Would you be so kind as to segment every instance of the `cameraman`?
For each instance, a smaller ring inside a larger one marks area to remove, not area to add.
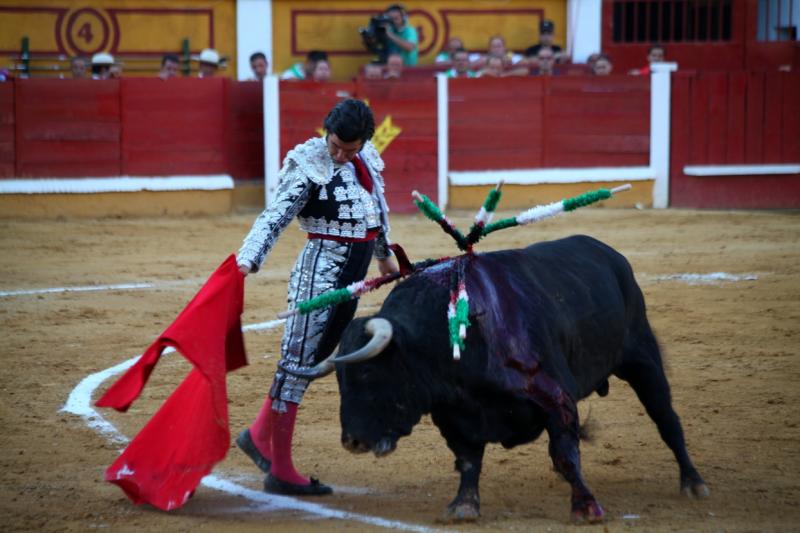
[[[391,23],[385,23],[386,30],[386,38],[387,56],[396,53],[402,56],[404,65],[409,66],[416,66],[418,59],[418,35],[416,29],[408,24],[408,16],[404,7],[399,4],[392,4],[386,9],[385,14],[391,21]]]

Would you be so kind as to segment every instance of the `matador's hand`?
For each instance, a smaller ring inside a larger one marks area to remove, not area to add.
[[[381,275],[385,275],[399,272],[396,262],[392,256],[382,259],[378,259],[378,268]]]

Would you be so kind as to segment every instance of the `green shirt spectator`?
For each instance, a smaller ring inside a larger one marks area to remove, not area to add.
[[[419,41],[416,29],[407,24],[407,15],[404,8],[398,4],[394,4],[388,7],[385,14],[392,19],[392,24],[387,27],[387,56],[395,53],[400,54],[403,58],[404,65],[409,66],[416,66],[418,61],[418,47]]]

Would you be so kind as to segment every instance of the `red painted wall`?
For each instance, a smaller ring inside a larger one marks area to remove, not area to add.
[[[411,200],[411,191],[416,189],[436,201],[437,177],[437,147],[436,84],[434,79],[369,82],[361,80],[354,83],[283,82],[280,87],[281,151],[282,155],[299,143],[319,134],[325,118],[332,107],[344,97],[350,96],[367,100],[374,113],[377,131],[377,138],[381,136],[381,125],[388,126],[389,122],[400,129],[401,133],[389,143],[382,155],[386,165],[385,177],[387,199],[393,212],[412,212],[417,211]]]
[[[226,149],[228,156],[228,172],[233,176],[239,178],[246,178],[263,179],[264,171],[263,91],[260,83],[227,83],[227,106],[225,134]]]
[[[383,81],[362,81],[356,84],[357,97],[367,100],[374,113],[378,135],[390,123],[401,130],[399,134],[385,149],[382,154],[386,167],[385,175],[387,200],[393,212],[417,212],[410,193],[415,189],[437,202],[437,166],[438,162],[437,117],[437,92],[435,79],[391,82]]]
[[[238,179],[263,179],[263,118],[261,84],[234,81],[225,78],[205,79],[179,78],[165,82],[156,78],[126,78],[119,81],[20,79],[0,85],[0,177],[97,177],[127,175],[140,176],[229,174]]]
[[[280,87],[279,105],[280,111],[280,152],[282,157],[298,144],[304,142],[313,136],[318,135],[323,126],[323,122],[331,108],[344,97],[355,95],[355,85],[351,83],[321,83],[304,81],[302,82],[281,82]]]
[[[679,72],[673,76],[670,197],[670,205],[678,207],[737,208],[800,208],[800,175],[707,177],[686,176],[682,169],[687,165],[716,165],[794,163],[800,161],[800,73],[759,72],[703,73]]]
[[[623,76],[596,77],[582,76],[564,76],[549,78],[458,79],[450,81],[450,169],[455,170],[472,170],[564,167],[571,168],[605,166],[649,165],[649,120],[650,90],[649,79]]]
[[[165,82],[157,78],[124,78],[121,89],[122,127],[122,174],[142,176],[212,174],[227,174],[226,131],[226,122],[225,90],[230,81],[223,78],[199,79],[182,78]]]
[[[15,80],[15,104],[16,176],[21,177],[36,177],[115,176],[120,174],[120,138],[121,126],[120,115],[119,82],[112,80],[100,83],[89,80],[61,80],[32,79],[28,80]]]
[[[449,165],[451,170],[460,171],[475,170],[535,168],[543,166],[544,130],[544,79],[531,77],[517,79],[503,78],[454,79],[449,81]]]
[[[88,80],[18,80],[0,85],[0,177],[74,177],[131,175],[230,174],[239,179],[263,180],[263,119],[261,86],[255,83],[196,79],[161,80],[128,78],[120,81],[95,82]],[[648,165],[649,140],[649,79],[616,75],[605,78],[567,76],[551,78],[526,78],[450,80],[450,165],[453,170],[494,170],[528,168]],[[800,73],[755,72],[699,73],[684,71],[673,76],[673,102],[671,203],[681,207],[800,207],[800,178],[792,177],[699,178],[682,175],[685,164],[797,163],[800,153]],[[436,80],[364,82],[333,84],[281,83],[281,154],[319,132],[326,114],[335,102],[348,95],[370,100],[379,128],[387,118],[402,132],[384,150],[388,195],[394,211],[414,211],[408,195],[415,188],[436,200],[437,164]]]
[[[13,82],[8,82],[4,83],[0,83],[0,178],[15,176],[15,162],[16,158],[15,149],[15,123],[14,100],[14,89]]]

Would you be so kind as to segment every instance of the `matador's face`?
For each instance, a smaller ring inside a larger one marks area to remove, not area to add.
[[[363,146],[363,142],[360,139],[355,141],[347,142],[342,141],[334,132],[327,135],[327,145],[328,151],[331,157],[336,164],[344,164],[352,160],[358,153]]]

